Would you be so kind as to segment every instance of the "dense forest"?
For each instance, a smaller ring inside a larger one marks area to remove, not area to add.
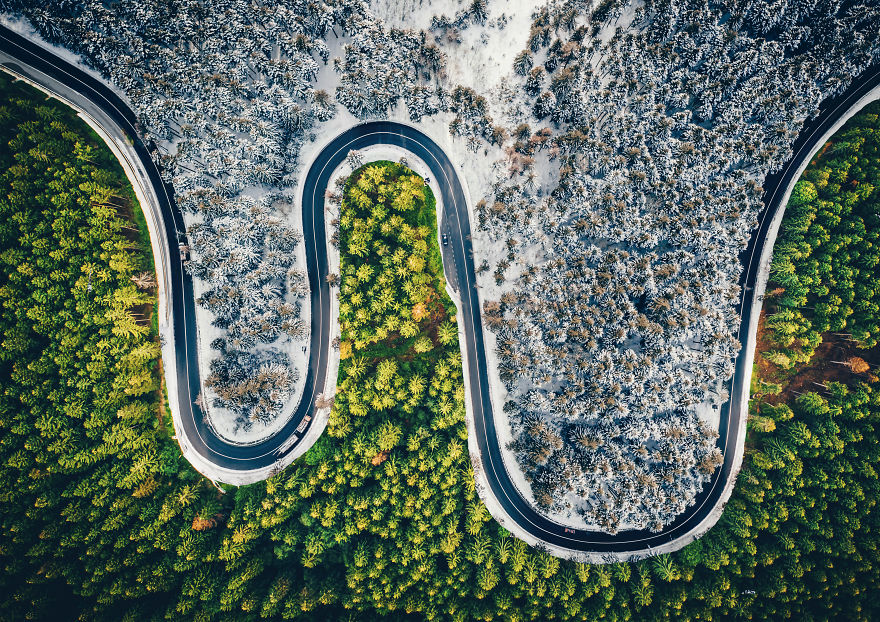
[[[792,1],[608,0],[586,5],[576,0],[558,0],[535,7],[526,46],[516,58],[511,79],[525,111],[496,165],[493,189],[479,202],[484,231],[474,257],[498,282],[489,325],[498,339],[498,377],[508,390],[507,412],[516,440],[513,450],[537,503],[547,512],[575,517],[611,533],[634,527],[660,531],[692,503],[721,460],[714,448],[716,428],[709,413],[724,406],[738,348],[741,253],[758,223],[764,175],[777,169],[791,156],[791,144],[806,119],[827,95],[838,91],[880,54],[877,35],[880,12],[876,3]],[[558,174],[548,191],[535,185],[548,169]]]
[[[876,346],[880,337],[880,210],[878,190],[880,184],[880,103],[874,102],[847,124],[819,154],[794,188],[774,251],[768,300],[772,302],[775,310],[766,321],[781,348],[770,353],[771,360],[785,367],[810,358],[821,341],[821,334],[830,331],[852,340],[864,349]]]
[[[126,177],[108,149],[72,110],[7,77],[0,76],[0,339],[0,464],[0,552],[4,619],[22,619],[28,609],[35,618],[62,619],[94,598],[109,599],[111,583],[121,586],[135,581],[124,560],[137,558],[142,569],[150,566],[133,535],[150,502],[170,493],[168,473],[198,489],[198,479],[193,471],[177,475],[183,458],[170,437],[171,421],[160,405],[159,343],[154,321],[155,281],[146,224]]]
[[[237,431],[267,429],[297,394],[306,321],[289,265],[297,238],[287,220],[301,167],[331,118],[343,107],[361,119],[393,116],[416,123],[436,114],[452,141],[467,148],[455,156],[481,195],[475,259],[485,276],[488,323],[498,339],[496,375],[511,397],[501,408],[517,439],[512,452],[542,510],[578,518],[608,532],[638,527],[659,531],[691,504],[720,462],[711,412],[722,408],[738,348],[739,254],[757,223],[763,177],[787,160],[794,135],[828,95],[839,92],[880,56],[880,6],[863,0],[601,0],[552,0],[535,4],[528,26],[504,36],[526,45],[505,68],[505,92],[486,92],[480,79],[447,71],[461,55],[460,36],[501,23],[506,3],[472,0],[450,17],[437,16],[426,30],[388,28],[364,0],[307,1],[67,0],[42,3],[0,0],[0,10],[23,15],[43,37],[76,53],[126,94],[185,215],[192,243],[192,272],[219,337],[201,364],[211,383],[205,401],[214,422],[233,421]],[[269,228],[283,252],[250,233]],[[254,209],[262,215],[259,228],[248,225]]]
[[[159,401],[156,339],[145,320],[152,300],[136,284],[149,284],[144,243],[135,233],[139,214],[118,166],[86,126],[62,106],[5,79],[0,84],[2,186],[0,210],[3,361],[0,409],[0,549],[0,620],[86,620],[583,620],[736,619],[871,620],[880,615],[877,502],[880,400],[867,375],[844,374],[819,393],[806,393],[787,404],[766,401],[754,418],[744,468],[720,523],[700,540],[676,554],[629,564],[588,566],[560,560],[523,544],[499,527],[476,496],[466,440],[460,355],[452,303],[444,294],[432,195],[410,171],[394,163],[371,163],[352,174],[331,200],[340,201],[342,363],[333,415],[326,435],[299,461],[269,481],[221,493],[182,460]],[[866,221],[866,231],[877,232],[877,221]],[[835,262],[829,276],[848,268]],[[862,114],[848,128],[867,122]]]

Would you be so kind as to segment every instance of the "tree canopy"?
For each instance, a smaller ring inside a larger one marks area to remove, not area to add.
[[[700,540],[676,554],[635,563],[591,566],[558,560],[515,539],[493,521],[476,494],[466,439],[461,361],[452,307],[441,282],[433,198],[411,171],[392,163],[370,163],[347,179],[340,217],[342,336],[351,349],[341,363],[338,392],[327,433],[301,460],[268,481],[221,494],[186,464],[156,413],[154,335],[120,329],[132,275],[144,267],[143,253],[129,251],[127,263],[120,260],[124,218],[93,200],[94,179],[124,197],[123,180],[106,151],[70,113],[32,93],[26,103],[4,82],[2,112],[15,122],[3,128],[2,278],[4,350],[16,352],[2,360],[0,562],[1,619],[172,620],[352,619],[433,620],[660,620],[672,612],[683,619],[870,619],[878,613],[876,532],[879,395],[868,384],[831,385],[828,392],[762,410],[763,424],[751,433],[747,461],[721,522]],[[387,308],[371,309],[379,278],[391,295]],[[146,368],[153,384],[133,384],[129,379]],[[43,121],[39,106],[53,109],[61,120]]]
[[[463,382],[452,304],[443,293],[432,198],[409,170],[391,163],[372,163],[349,177],[339,222],[341,353],[339,389],[326,434],[305,456],[270,480],[221,493],[182,460],[161,404],[155,336],[145,319],[152,303],[138,288],[149,261],[130,229],[139,214],[108,151],[70,111],[4,79],[0,93],[0,296],[3,351],[0,355],[0,620],[589,620],[734,619],[870,620],[878,618],[878,393],[863,365],[849,359],[847,375],[834,383],[821,377],[798,397],[761,405],[751,424],[744,466],[720,523],[679,553],[628,564],[587,565],[561,561],[514,538],[493,521],[477,495],[466,440]],[[498,170],[512,179],[497,185],[479,213],[500,246],[495,280],[510,278],[531,295],[504,299],[486,310],[487,322],[526,332],[529,316],[553,308],[501,373],[513,380],[523,367],[550,370],[585,360],[584,351],[607,350],[605,374],[569,368],[597,386],[573,387],[587,397],[633,385],[652,362],[623,353],[643,338],[668,372],[639,395],[649,411],[655,396],[679,404],[682,386],[699,402],[705,381],[728,377],[735,343],[730,337],[736,254],[754,225],[762,173],[783,161],[802,118],[876,55],[874,6],[790,1],[784,11],[764,2],[647,2],[630,17],[640,30],[591,37],[621,16],[626,2],[607,0],[585,16],[570,1],[539,8],[517,69],[531,101]],[[191,221],[196,273],[225,264],[233,284],[278,247],[287,253],[296,241],[277,218],[275,190],[293,183],[298,153],[315,122],[332,114],[332,99],[311,87],[319,62],[330,56],[323,37],[334,23],[356,29],[363,2],[213,3],[84,0],[52,3],[0,2],[12,10],[23,4],[39,31],[82,52],[129,94]],[[374,52],[365,28],[339,67],[350,79],[336,95],[372,115],[403,99],[413,119],[441,108],[455,112],[449,130],[478,152],[484,142],[505,143],[505,132],[489,123],[487,100],[468,87],[441,92],[421,84],[411,56],[391,68],[409,81],[404,91],[364,54],[393,60],[396,44],[441,71],[443,58],[417,35],[373,33],[389,47]],[[232,327],[227,353],[302,330],[289,306],[274,305],[264,333],[248,334],[250,319],[228,288],[205,299]],[[787,308],[818,335],[810,302],[869,269],[851,243],[820,277],[829,291]],[[256,307],[286,291],[305,295],[302,274],[275,260],[264,266]],[[795,200],[838,202],[853,177],[801,184]],[[557,252],[545,265],[513,266],[538,234]],[[224,235],[232,229],[244,239],[244,260],[231,267]],[[536,168],[557,169],[553,192],[536,191]],[[853,236],[869,240],[878,223],[865,216]],[[855,292],[845,329],[857,336]],[[809,261],[792,265],[795,278],[811,274]],[[485,4],[476,1],[466,13],[478,23]],[[798,210],[791,210],[783,227],[799,230]],[[701,338],[706,356],[683,349]],[[878,360],[868,348],[861,359],[874,370]],[[857,212],[839,206],[842,227]],[[218,367],[220,385],[237,370]],[[266,189],[259,201],[243,191]],[[570,339],[575,356],[558,347]]]
[[[880,338],[880,199],[880,103],[874,102],[848,122],[822,149],[793,189],[775,248],[771,270],[771,298],[779,309],[766,320],[776,339],[790,358],[808,358],[821,341],[819,334],[829,331],[848,333],[864,348],[876,347]]]

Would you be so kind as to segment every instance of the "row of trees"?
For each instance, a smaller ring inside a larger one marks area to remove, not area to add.
[[[0,619],[73,619],[89,607],[85,602],[97,596],[113,610],[113,585],[137,586],[137,575],[155,577],[135,590],[142,596],[167,584],[159,557],[142,547],[145,531],[172,544],[180,534],[166,522],[208,488],[192,469],[177,474],[182,459],[170,431],[170,414],[159,404],[159,342],[150,317],[156,303],[155,293],[138,289],[155,287],[147,228],[124,173],[107,148],[73,110],[0,74],[0,327],[0,595]],[[139,518],[143,512],[158,514],[166,498],[165,521],[149,529]]]
[[[497,335],[500,375],[512,398],[506,409],[517,437],[513,447],[539,504],[550,510],[577,514],[611,532],[623,526],[660,529],[690,503],[720,461],[711,427],[699,424],[701,416],[728,400],[724,387],[740,347],[737,339],[740,266],[739,257],[758,221],[764,174],[781,166],[804,119],[880,53],[874,32],[880,16],[875,6],[854,12],[835,4],[806,3],[781,21],[785,28],[754,31],[752,19],[770,6],[760,1],[712,6],[697,2],[650,2],[634,10],[628,2],[609,1],[587,14],[577,2],[554,2],[536,11],[527,47],[513,63],[530,111],[510,134],[515,140],[496,167],[496,183],[478,210],[492,245],[486,256],[501,257],[493,271],[502,293],[485,305],[485,322]],[[536,171],[559,167],[549,187],[535,187]],[[787,31],[808,21],[820,31]],[[595,512],[611,507],[619,522]]]

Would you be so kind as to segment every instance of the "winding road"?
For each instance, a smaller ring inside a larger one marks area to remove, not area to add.
[[[754,300],[761,295],[759,277],[775,238],[774,219],[784,207],[785,192],[797,175],[801,165],[820,145],[823,135],[861,98],[880,83],[880,67],[871,67],[843,94],[824,103],[818,116],[806,124],[794,145],[794,157],[779,171],[765,180],[765,210],[742,260],[745,267],[742,278],[741,321],[738,336],[743,345],[729,389],[732,399],[722,408],[718,443],[725,460],[690,508],[660,533],[630,530],[613,535],[567,528],[542,516],[521,496],[504,466],[493,416],[480,310],[470,238],[470,223],[467,199],[452,162],[435,142],[413,127],[384,120],[360,124],[339,135],[321,151],[307,173],[302,201],[304,237],[310,286],[312,343],[303,398],[285,428],[262,442],[246,446],[230,444],[215,434],[194,401],[201,390],[196,352],[195,306],[192,279],[184,270],[176,247],[184,228],[182,215],[135,129],[135,116],[118,96],[102,82],[19,35],[0,27],[0,61],[6,68],[52,90],[59,83],[82,99],[79,106],[93,105],[112,122],[103,127],[113,135],[122,134],[130,142],[156,193],[156,218],[162,225],[164,256],[155,258],[170,271],[170,298],[178,392],[175,398],[185,442],[205,460],[229,471],[255,471],[281,462],[295,450],[306,431],[295,431],[314,408],[315,399],[325,385],[330,353],[330,289],[325,278],[328,272],[323,194],[335,169],[351,151],[382,143],[407,149],[427,165],[440,190],[443,208],[439,229],[449,235],[449,247],[443,247],[444,268],[450,282],[458,284],[459,308],[463,321],[471,412],[481,464],[491,495],[506,515],[508,529],[552,546],[557,553],[642,557],[659,549],[669,550],[685,544],[714,524],[729,495],[742,458],[756,323]],[[71,94],[59,93],[62,99],[71,99]]]
[[[248,445],[231,444],[218,435],[206,421],[201,408],[195,403],[201,390],[197,353],[197,335],[195,305],[192,277],[184,270],[177,243],[185,241],[185,226],[181,211],[174,201],[172,189],[164,183],[146,145],[138,137],[136,116],[116,93],[99,80],[36,44],[4,27],[0,27],[0,65],[12,73],[32,81],[83,111],[110,136],[129,142],[138,160],[137,167],[144,171],[154,191],[155,205],[142,205],[147,216],[153,218],[160,233],[162,254],[155,258],[160,280],[165,269],[170,275],[166,283],[173,332],[177,393],[168,397],[174,401],[179,419],[178,439],[210,463],[230,472],[258,471],[279,463],[297,447],[292,438],[304,436],[312,422],[297,434],[296,429],[313,410],[315,400],[324,388],[330,353],[330,291],[326,281],[327,265],[323,213],[318,219],[310,212],[304,214],[306,256],[311,292],[311,318],[312,344],[302,400],[286,425],[275,434],[259,443]]]

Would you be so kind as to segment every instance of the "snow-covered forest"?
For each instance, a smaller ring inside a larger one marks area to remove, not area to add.
[[[504,37],[521,37],[524,47],[513,60],[502,91],[480,92],[478,79],[464,84],[448,71],[450,58],[462,54],[461,35],[505,28],[505,3],[474,0],[452,16],[437,16],[426,31],[389,29],[360,0],[262,2],[250,1],[73,0],[39,5],[0,0],[0,10],[23,13],[45,38],[80,53],[128,95],[188,218],[192,274],[206,285],[199,302],[212,313],[218,330],[209,380],[215,405],[236,412],[241,423],[272,420],[291,396],[299,371],[287,353],[309,336],[299,300],[309,293],[302,266],[293,260],[300,235],[288,224],[301,151],[317,127],[343,107],[358,118],[381,118],[402,109],[413,123],[434,115],[446,125],[453,142],[478,155],[467,161],[494,179],[476,189],[475,262],[492,287],[484,287],[484,324],[497,337],[497,372],[509,395],[496,417],[509,416],[514,437],[510,446],[540,508],[556,514],[574,513],[605,532],[631,528],[661,529],[690,504],[721,461],[716,431],[705,416],[728,400],[722,385],[731,375],[738,348],[739,256],[758,220],[763,176],[784,163],[800,126],[824,98],[841,90],[880,53],[878,3],[843,0],[649,0],[645,2],[553,0],[536,6],[529,33],[506,31]],[[325,66],[336,72],[335,88],[318,89],[316,79]],[[332,59],[330,39],[341,51]]]
[[[458,90],[450,95],[437,83],[446,60],[427,32],[385,27],[361,0],[265,3],[232,0],[206,3],[126,0],[109,4],[96,0],[35,6],[31,3],[0,2],[0,11],[25,16],[44,39],[80,54],[127,96],[139,118],[140,129],[185,215],[191,260],[186,267],[196,279],[199,307],[210,312],[211,328],[199,326],[210,347],[210,370],[204,370],[209,399],[200,399],[215,427],[228,431],[227,413],[234,413],[234,429],[253,439],[247,432],[257,422],[266,430],[296,396],[309,330],[301,299],[309,294],[304,265],[296,265],[297,246],[301,238],[294,197],[303,145],[315,139],[315,125],[333,118],[339,102],[360,119],[382,117],[401,101],[410,120],[472,103],[474,92]],[[318,72],[325,66],[335,73],[335,91],[317,89]],[[490,138],[486,116],[468,112],[465,130],[479,125]],[[339,56],[331,60],[327,38],[344,42]]]
[[[484,302],[485,322],[497,336],[500,377],[510,394],[505,407],[516,435],[512,447],[540,506],[551,511],[576,510],[587,522],[609,532],[635,527],[659,530],[690,504],[722,459],[714,441],[718,433],[697,414],[728,400],[721,383],[730,378],[740,344],[737,339],[740,264],[738,259],[758,221],[763,176],[783,164],[801,124],[825,97],[840,90],[878,55],[878,5],[841,2],[647,2],[643,5],[607,0],[586,11],[582,2],[554,1],[536,12],[526,47],[513,64],[532,109],[514,132],[491,193],[479,203],[481,221],[502,258],[492,268],[502,296]],[[559,171],[555,186],[544,197],[529,177],[547,165]],[[534,248],[539,259],[530,266],[516,260],[523,248]]]
[[[109,3],[95,1],[4,7],[20,10],[45,38],[81,54],[127,96],[139,118],[142,132],[185,214],[191,259],[186,266],[197,280],[198,304],[210,312],[214,330],[201,325],[199,331],[211,337],[210,371],[204,369],[210,400],[203,400],[215,425],[222,425],[223,412],[234,412],[236,429],[247,431],[254,422],[269,425],[291,399],[304,361],[292,360],[291,353],[300,353],[309,336],[308,321],[302,314],[301,299],[310,293],[304,267],[295,260],[301,233],[289,222],[300,150],[314,124],[334,116],[334,97],[314,86],[320,67],[330,60],[325,38],[334,26],[342,32],[353,28],[354,20],[365,20],[366,8],[361,2],[287,3],[267,5],[251,2],[143,2],[139,0]]]
[[[300,298],[309,294],[304,265],[295,265],[295,250],[302,236],[284,218],[293,201],[285,191],[293,185],[300,147],[313,123],[333,115],[332,97],[313,87],[320,65],[330,58],[324,37],[335,23],[345,26],[364,6],[352,2],[298,3],[269,7],[247,2],[144,2],[139,0],[110,3],[93,1],[19,7],[44,38],[78,52],[128,96],[139,119],[142,136],[147,140],[185,215],[191,259],[186,266],[197,280],[198,303],[212,315],[214,331],[200,325],[200,333],[211,336],[210,373],[204,369],[210,400],[201,399],[214,425],[223,428],[223,411],[234,413],[236,429],[247,431],[254,423],[270,424],[291,397],[300,371],[289,356],[307,342],[309,329],[301,314]]]

